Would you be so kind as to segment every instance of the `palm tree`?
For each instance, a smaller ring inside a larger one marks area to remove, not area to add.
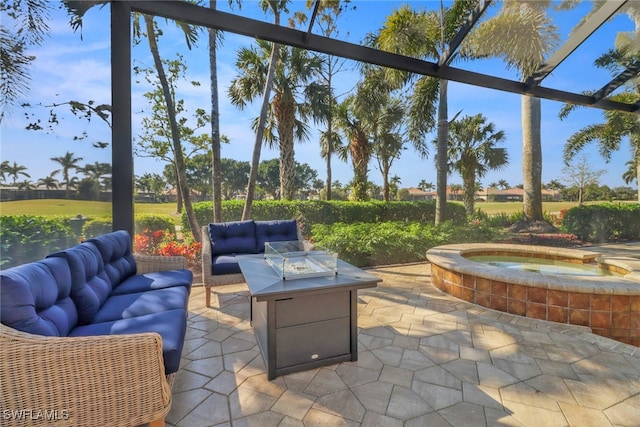
[[[566,187],[559,181],[557,180],[551,180],[550,182],[545,185],[545,189],[552,191],[554,197],[556,192],[560,191]]]
[[[222,39],[222,33],[215,29],[211,28],[208,30],[209,42],[210,87],[211,95],[211,113],[210,117],[211,125],[212,176],[213,204],[213,221],[217,223],[222,221],[222,169],[221,146],[221,139],[219,121],[219,103],[218,88],[217,65],[217,48]],[[215,10],[217,6],[217,0],[209,0],[209,8]],[[241,1],[236,0],[239,6]],[[230,1],[230,4],[234,2]]]
[[[454,200],[458,200],[457,198],[457,194],[461,192],[464,188],[463,185],[459,184],[450,184],[449,187],[449,189],[453,197],[451,198]]]
[[[604,123],[588,125],[571,136],[565,145],[563,155],[564,159],[567,164],[588,144],[597,141],[599,152],[608,163],[613,152],[619,150],[622,141],[625,137],[629,138],[631,149],[631,158],[635,165],[635,176],[640,175],[640,120],[636,114],[617,111],[604,111]],[[626,6],[626,11],[636,24],[635,31],[619,33],[615,43],[615,48],[596,58],[595,65],[609,70],[615,75],[634,61],[638,61],[640,56],[638,49],[640,42],[640,19],[640,7],[634,4]],[[611,96],[612,100],[632,104],[640,101],[640,75],[630,80],[626,91]],[[574,105],[565,105],[559,114],[562,120],[577,107]],[[638,203],[640,203],[640,181],[637,190]]]
[[[495,186],[496,186],[502,189],[503,190],[510,188],[510,184],[504,179],[500,179]]]
[[[363,201],[368,200],[368,166],[372,153],[372,147],[369,138],[372,121],[369,114],[373,109],[367,108],[374,104],[370,104],[357,95],[350,95],[339,105],[336,111],[336,116],[337,124],[343,131],[347,137],[348,142],[344,148],[337,153],[344,161],[350,156],[354,172],[349,199],[357,201]]]
[[[43,185],[44,185],[47,190],[56,189],[57,189],[59,185],[59,181],[53,177],[53,174],[50,175],[44,178],[39,179],[37,183],[38,186]]]
[[[211,123],[212,181],[213,203],[213,223],[222,222],[222,165],[220,136],[219,113],[218,79],[217,68],[217,48],[221,35],[215,28],[208,29],[209,43],[210,86],[211,96]],[[209,8],[213,10],[217,9],[217,0],[209,0]]]
[[[150,49],[162,88],[165,100],[170,127],[171,138],[173,144],[174,158],[176,166],[178,189],[181,193],[192,236],[196,242],[200,242],[201,236],[197,219],[193,210],[190,191],[186,174],[186,165],[180,135],[173,95],[164,68],[160,55],[157,42],[160,32],[157,28],[154,18],[148,15],[142,15],[144,20]],[[193,27],[185,23],[179,22],[175,23],[183,30],[188,48],[197,40],[197,30]]]
[[[81,157],[75,157],[75,153],[67,152],[64,156],[51,158],[52,161],[59,163],[62,169],[56,170],[51,173],[52,176],[62,171],[63,180],[65,184],[65,199],[69,199],[70,177],[70,173],[69,173],[71,169],[78,169],[78,162],[84,159]]]
[[[326,85],[313,81],[317,78],[322,62],[318,57],[311,56],[306,50],[284,46],[279,46],[279,60],[275,69],[272,89],[274,94],[269,113],[265,139],[272,144],[277,141],[280,153],[280,194],[282,199],[291,200],[295,194],[295,166],[294,141],[307,139],[309,131],[306,122],[310,120],[319,121],[326,116],[326,108],[329,91]],[[258,40],[255,46],[241,49],[238,53],[238,67],[243,74],[234,79],[229,89],[232,104],[242,107],[263,92],[271,47],[270,43]],[[274,128],[278,135],[274,134]]]
[[[54,5],[46,1],[14,1],[12,2],[3,2],[2,11],[3,24],[0,33],[0,58],[2,79],[0,79],[0,121],[1,123],[9,106],[17,103],[20,97],[29,93],[31,87],[28,67],[36,57],[29,54],[29,47],[39,46],[44,40],[49,31],[49,27],[46,22],[49,12],[53,9]]]
[[[449,9],[441,6],[440,11],[412,11],[409,6],[404,6],[394,11],[387,19],[383,27],[374,38],[373,44],[380,49],[413,57],[439,60],[446,51],[447,44],[463,25],[477,2],[472,0],[456,0]],[[413,75],[391,71],[387,79],[391,86],[396,88],[410,82],[414,87],[409,99],[409,138],[417,144],[424,139],[426,133],[435,126],[434,118],[437,104],[437,131],[438,139],[436,159],[437,171],[437,191],[435,223],[444,222],[447,218],[446,212],[447,164],[448,112],[447,94],[448,82],[434,77],[422,76],[417,77]]]
[[[36,187],[31,181],[27,180],[23,180],[23,181],[16,183],[17,187],[22,190],[26,190],[29,192],[30,192],[36,189]]]
[[[18,178],[21,175],[25,177],[30,178],[29,174],[25,172],[27,169],[27,167],[22,165],[16,164],[18,163],[14,161],[12,165],[8,165],[6,169],[6,173],[10,176],[13,177],[13,183],[14,187]]]
[[[624,164],[628,166],[628,169],[623,173],[622,177],[625,183],[629,185],[630,184],[635,180],[637,180],[639,175],[638,172],[637,166],[637,162],[635,161],[629,161]]]
[[[420,181],[417,188],[425,192],[433,190],[435,188],[434,184],[423,179],[423,180]]]
[[[474,213],[474,206],[477,178],[482,178],[490,170],[499,170],[508,164],[508,156],[505,148],[496,147],[497,143],[502,142],[505,138],[504,131],[496,131],[493,123],[486,123],[486,119],[481,113],[474,116],[466,116],[461,119],[450,124],[449,157],[451,168],[460,172],[463,182],[463,199],[467,216],[471,217]]]
[[[505,0],[499,13],[492,18],[478,25],[467,39],[467,48],[476,55],[482,56],[503,58],[510,68],[515,68],[519,73],[524,82],[537,71],[539,66],[558,43],[559,39],[556,29],[547,13],[551,4],[550,0],[531,1]],[[522,143],[522,166],[524,193],[523,202],[524,222],[543,221],[542,194],[541,105],[541,99],[526,95],[521,96]]]
[[[279,59],[279,45],[275,43],[271,45],[271,52],[265,80],[261,85],[263,89],[260,113],[255,127],[256,133],[245,198],[245,203],[242,216],[243,220],[251,219],[252,205],[255,193],[261,151],[270,103],[271,94],[276,69]],[[260,0],[260,5],[264,12],[271,11],[274,15],[274,21],[275,25],[280,25],[280,15],[282,11],[286,10],[286,6],[289,0]],[[242,109],[246,103],[238,102],[235,107]],[[261,76],[262,72],[255,71],[256,77]],[[253,99],[253,94],[248,93],[244,95]]]
[[[346,59],[328,55],[322,55],[323,61],[323,65],[320,71],[321,80],[326,84],[329,89],[331,94],[329,98],[326,111],[327,115],[325,119],[326,126],[326,130],[321,133],[320,143],[321,149],[321,157],[326,161],[326,200],[332,200],[332,195],[331,181],[332,179],[332,168],[331,163],[333,154],[342,148],[342,142],[338,133],[334,132],[334,112],[337,101],[333,94],[333,83],[338,73],[342,72]],[[337,0],[321,0],[318,4],[316,24],[319,29],[321,34],[326,37],[333,37],[338,36],[339,32],[337,23],[341,16],[348,6],[348,2]],[[317,4],[316,0],[306,0],[306,7],[308,9]],[[306,15],[303,15],[300,21],[306,23]]]
[[[0,162],[0,181],[5,182],[6,182],[6,175],[8,174],[8,170],[10,166],[10,162],[7,160]]]
[[[382,104],[375,119],[375,124],[372,137],[373,143],[373,148],[372,155],[376,159],[383,178],[383,201],[390,201],[389,173],[394,160],[400,157],[401,153],[404,148],[404,135],[400,133],[399,129],[403,122],[405,111],[401,101],[397,98],[391,99],[387,97],[386,102]]]
[[[88,180],[92,183],[94,188],[96,192],[96,199],[94,200],[100,201],[100,191],[102,186],[101,184],[105,175],[111,175],[111,164],[96,161],[94,164],[86,164],[85,167],[77,168],[78,172],[84,174]]]
[[[176,164],[178,189],[182,196],[189,224],[194,240],[199,242],[201,238],[198,222],[192,207],[190,191],[187,180],[185,163],[176,115],[174,99],[164,68],[160,55],[157,42],[161,32],[158,27],[153,16],[135,13],[133,27],[135,37],[139,38],[143,33],[143,26],[140,22],[141,17],[144,24],[151,54],[156,68],[166,104],[170,130]],[[65,5],[72,16],[72,26],[76,29],[81,27],[84,14],[93,6],[105,4],[106,1],[99,0],[90,2],[74,1],[66,1]],[[188,49],[198,40],[198,28],[183,22],[175,21],[176,25],[181,29],[184,34]]]

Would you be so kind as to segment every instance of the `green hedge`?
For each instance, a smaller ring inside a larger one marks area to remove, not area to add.
[[[383,223],[363,223],[349,224],[339,223],[331,225],[321,224],[312,225],[313,242],[320,249],[326,249],[337,253],[339,258],[360,267],[426,261],[426,252],[429,248],[443,244],[469,242],[484,242],[493,240],[498,233],[496,229],[478,224],[455,225],[451,222],[447,222],[438,226],[415,222],[387,222]]]
[[[341,201],[255,201],[252,206],[252,217],[255,220],[296,219],[302,226],[303,234],[307,236],[311,235],[311,226],[318,224],[329,224],[340,223],[351,224],[363,222],[406,222],[435,223],[435,202],[383,202],[377,201],[363,202]],[[244,201],[222,201],[222,221],[236,221],[241,219],[244,205]],[[199,224],[204,225],[213,222],[213,202],[201,202],[194,204],[194,210]],[[465,224],[465,211],[463,205],[456,203],[447,203],[448,218],[455,224]],[[181,220],[182,226],[188,229],[187,215],[183,212]]]
[[[5,268],[42,259],[49,253],[61,250],[76,244],[78,240],[73,231],[67,218],[48,218],[40,216],[22,215],[20,216],[0,216],[0,232],[1,252],[0,267]]]
[[[564,231],[574,234],[582,241],[598,243],[609,242],[620,240],[635,240],[640,239],[640,204],[605,203],[596,205],[583,205],[572,208],[567,211],[562,220],[561,227]]]
[[[135,233],[140,233],[146,230],[154,231],[161,230],[174,234],[176,233],[175,222],[171,215],[151,214],[141,214],[135,216],[134,225]]]
[[[112,231],[112,217],[83,218],[74,217],[52,218],[29,215],[21,216],[0,216],[0,267],[5,268],[42,259],[50,253],[68,248],[76,244],[81,240],[98,236]],[[148,229],[153,231],[165,230],[175,234],[175,226],[172,216],[166,215],[140,214],[135,217],[136,232]]]

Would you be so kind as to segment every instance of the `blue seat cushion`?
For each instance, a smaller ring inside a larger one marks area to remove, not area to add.
[[[132,293],[142,292],[150,290],[168,288],[177,286],[184,287],[190,292],[193,280],[193,273],[189,270],[169,270],[167,271],[153,272],[131,276],[123,281],[113,289],[111,296]]]
[[[0,272],[0,319],[1,323],[17,330],[33,334],[48,336],[67,336],[70,330],[74,328],[78,321],[78,315],[75,304],[70,297],[71,287],[71,273],[68,263],[63,258],[53,258],[12,267]]]
[[[255,253],[256,249],[255,228],[255,224],[253,220],[221,223],[213,223],[209,224],[209,233],[211,242],[212,256],[224,254],[241,253],[249,254],[250,253]]]
[[[264,253],[265,242],[292,241],[298,241],[298,232],[296,220],[273,220],[271,221],[255,221],[256,235],[256,253]]]
[[[66,259],[69,265],[71,272],[71,291],[70,295],[76,306],[78,311],[78,321],[80,325],[92,323],[96,314],[107,298],[112,291],[111,283],[107,274],[104,269],[102,257],[95,245],[89,244],[80,244],[66,250],[49,255],[48,257],[60,257]]]
[[[84,336],[130,334],[149,332],[157,332],[162,338],[162,348],[166,374],[174,373],[178,371],[186,331],[187,313],[185,309],[178,309],[168,311],[123,319],[119,320],[75,327],[70,333],[69,336]]]
[[[241,271],[235,255],[236,254],[231,254],[227,255],[220,255],[212,257],[212,274],[215,275],[234,274],[241,273]]]
[[[107,299],[95,316],[93,323],[98,323],[112,321],[161,312],[174,309],[187,308],[189,295],[186,287],[180,287],[153,290],[144,292],[111,296]]]
[[[136,263],[132,252],[131,237],[128,232],[122,230],[109,233],[93,238],[89,239],[84,243],[95,245],[100,253],[103,260],[104,268],[111,282],[112,287],[115,287],[127,278],[136,274]]]

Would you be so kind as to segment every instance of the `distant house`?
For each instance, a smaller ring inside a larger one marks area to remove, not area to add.
[[[177,196],[178,192],[176,188],[168,189],[162,192],[161,195],[162,200],[166,202],[176,202],[178,197]],[[191,195],[191,201],[202,201],[202,197],[201,192],[194,189],[190,189]]]
[[[409,196],[409,200],[414,201],[430,201],[435,200],[436,192],[426,192],[417,188],[411,187],[407,189]]]
[[[436,200],[437,196],[437,192],[435,191],[427,192],[413,187],[407,189],[409,196],[409,200],[414,201],[432,201]],[[453,191],[448,187],[446,192],[447,196],[447,200],[452,201],[463,201],[463,191]]]
[[[523,200],[524,190],[520,188],[513,188],[502,190],[495,187],[492,187],[476,193],[476,199],[479,199],[487,201],[504,202],[522,202]],[[541,189],[542,201],[556,201],[560,200],[560,194],[549,190]]]

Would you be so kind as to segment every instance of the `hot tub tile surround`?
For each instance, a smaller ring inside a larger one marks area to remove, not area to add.
[[[427,253],[427,259],[431,262],[432,280],[439,289],[460,299],[500,311],[527,317],[590,327],[594,333],[640,347],[640,259],[602,256],[597,253],[583,250],[551,247],[503,244],[458,244],[432,248]],[[473,255],[522,256],[548,259],[576,263],[595,263],[624,276],[572,276],[526,272],[487,265],[465,258]]]

